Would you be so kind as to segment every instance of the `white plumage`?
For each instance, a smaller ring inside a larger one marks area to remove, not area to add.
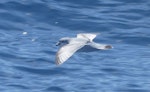
[[[56,61],[55,61],[57,65],[59,65],[63,63],[71,57],[74,53],[80,49],[85,47],[88,46],[95,49],[99,49],[104,50],[112,48],[112,46],[103,44],[100,44],[93,42],[93,39],[99,34],[95,33],[81,33],[76,35],[78,36],[75,38],[67,38],[69,37],[65,38],[61,38],[58,43],[56,43],[57,46],[61,46],[60,47],[57,53],[56,54]]]

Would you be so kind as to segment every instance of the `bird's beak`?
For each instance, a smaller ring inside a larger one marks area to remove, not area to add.
[[[60,42],[58,42],[57,41],[56,46],[59,46],[60,44]]]

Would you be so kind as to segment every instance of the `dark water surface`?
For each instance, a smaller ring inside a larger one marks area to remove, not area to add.
[[[0,92],[150,92],[150,0],[0,0]],[[111,50],[86,53],[77,53],[61,66],[56,66],[54,60],[55,62],[55,54],[58,49],[55,45],[59,38],[67,36],[71,37],[76,35],[78,33],[82,33],[85,32],[100,32],[101,34],[95,40],[96,42],[101,43],[107,43],[113,45],[114,48]]]

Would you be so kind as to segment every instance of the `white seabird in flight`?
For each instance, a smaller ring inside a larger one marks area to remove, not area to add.
[[[93,42],[93,39],[99,34],[95,33],[81,33],[76,35],[78,36],[75,38],[71,38],[67,37],[63,38],[60,39],[59,42],[56,43],[56,46],[60,46],[60,47],[57,53],[56,54],[56,61],[55,61],[57,65],[59,65],[63,63],[68,59],[77,51],[87,52],[100,50],[104,50],[111,49],[112,47],[111,45],[101,44],[100,44]]]

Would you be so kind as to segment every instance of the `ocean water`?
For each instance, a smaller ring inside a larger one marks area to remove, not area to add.
[[[0,0],[0,92],[150,92],[150,23],[150,0]],[[54,44],[62,37],[75,37],[77,33],[87,33],[90,32],[98,32],[102,34],[98,35],[94,41],[100,43],[111,44],[114,48],[110,50],[105,51],[101,51],[86,53],[76,53],[68,60],[60,66],[55,66],[55,55],[58,49],[58,47]]]

